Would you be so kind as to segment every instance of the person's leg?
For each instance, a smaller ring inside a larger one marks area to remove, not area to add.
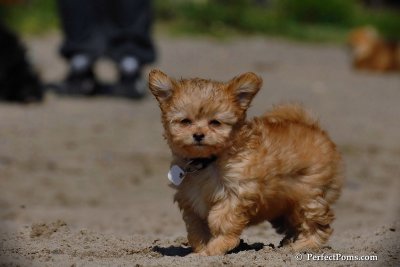
[[[64,82],[59,89],[60,93],[71,94],[83,94],[90,95],[96,93],[98,85],[96,81],[95,76],[92,69],[95,59],[103,54],[105,50],[105,40],[102,28],[102,17],[101,8],[105,5],[105,1],[85,0],[58,0],[58,4],[62,28],[64,35],[64,41],[60,50],[61,55],[68,60],[69,66],[69,72]]]
[[[114,30],[111,34],[109,42],[109,50],[111,57],[117,61],[121,61],[125,56],[133,56],[139,61],[140,65],[153,62],[155,59],[155,51],[151,35],[152,16],[151,1],[147,0],[115,0],[111,2],[111,15],[115,26]]]
[[[58,0],[58,5],[62,28],[64,35],[64,41],[61,47],[61,55],[67,59],[71,59],[75,55],[82,54],[86,55],[93,59],[99,56],[105,50],[105,44],[101,41],[102,37],[100,33],[101,32],[98,26],[98,16],[96,13],[95,5],[96,1],[86,0],[83,1],[79,0]]]
[[[115,0],[109,2],[110,6],[112,23],[108,45],[109,56],[116,62],[120,73],[120,80],[115,89],[115,93],[126,96],[136,98],[140,98],[144,96],[145,92],[145,84],[141,76],[141,70],[144,65],[155,61],[155,50],[151,36],[152,14],[151,5],[151,1],[147,0]]]

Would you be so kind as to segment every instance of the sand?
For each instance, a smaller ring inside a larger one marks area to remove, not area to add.
[[[400,74],[368,74],[351,70],[345,48],[332,45],[301,44],[258,37],[236,39],[220,42],[204,39],[172,38],[157,36],[160,57],[157,67],[176,77],[198,76],[226,80],[243,71],[253,71],[264,77],[264,87],[254,102],[249,115],[261,114],[273,104],[289,101],[299,101],[315,112],[342,152],[346,166],[346,181],[342,196],[334,207],[337,218],[333,224],[334,232],[328,243],[319,251],[297,255],[288,249],[277,247],[281,238],[267,222],[248,229],[243,233],[241,246],[226,256],[202,257],[190,256],[183,221],[176,205],[172,202],[173,190],[168,187],[167,176],[170,153],[163,139],[157,102],[150,97],[140,102],[106,97],[86,98],[69,98],[48,94],[45,103],[34,105],[0,104],[0,266],[326,266],[400,266],[400,121]],[[63,78],[65,66],[56,53],[60,39],[57,33],[27,40],[28,48],[45,82]],[[103,79],[113,79],[115,74],[108,64],[102,63],[98,70]],[[361,261],[349,260],[356,256],[377,256],[377,260]],[[321,255],[337,259],[321,261]]]

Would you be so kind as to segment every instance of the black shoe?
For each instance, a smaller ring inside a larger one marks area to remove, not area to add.
[[[91,96],[97,94],[100,89],[99,83],[96,81],[95,76],[92,70],[93,69],[89,69],[84,71],[73,71],[71,70],[66,79],[59,85],[54,88],[57,93],[63,95],[74,95]]]
[[[123,97],[140,100],[146,96],[147,89],[146,91],[146,81],[142,78],[141,73],[141,67],[140,63],[137,58],[131,55],[126,55],[119,61],[118,66],[120,77],[118,82],[115,86],[113,91],[113,95]]]
[[[114,86],[113,93],[114,96],[118,96],[123,97],[139,100],[144,98],[147,94],[146,86],[146,82],[142,77],[140,72],[137,72],[133,73],[121,73],[120,76],[119,82]]]
[[[59,85],[54,88],[57,93],[65,95],[79,95],[88,96],[95,95],[99,89],[99,85],[96,79],[94,74],[93,69],[94,60],[87,55],[83,53],[78,53],[69,58],[69,65],[70,69],[69,73],[64,81]]]

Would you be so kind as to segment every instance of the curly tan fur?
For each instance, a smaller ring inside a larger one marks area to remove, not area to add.
[[[149,87],[159,102],[162,113],[162,120],[165,131],[164,135],[173,153],[173,165],[184,166],[190,158],[217,156],[217,160],[201,171],[188,174],[176,189],[175,200],[182,211],[187,230],[189,242],[194,252],[203,255],[218,255],[226,253],[239,244],[241,234],[245,227],[269,220],[278,232],[285,235],[281,245],[290,245],[296,250],[318,248],[327,241],[332,232],[331,226],[334,216],[330,206],[339,196],[342,184],[340,169],[341,159],[335,145],[312,117],[300,105],[285,105],[277,106],[263,116],[246,121],[246,111],[252,99],[261,87],[262,79],[252,73],[243,74],[226,83],[200,79],[185,79],[177,81],[154,69],[149,76]],[[193,139],[194,134],[201,134],[205,137],[199,142]]]

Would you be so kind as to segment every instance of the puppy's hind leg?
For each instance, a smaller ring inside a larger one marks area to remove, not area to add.
[[[329,238],[333,231],[330,225],[334,219],[334,214],[330,208],[329,204],[322,196],[318,196],[318,197],[311,199],[304,204],[299,206],[300,210],[299,214],[301,214],[300,223],[297,230],[298,234],[297,238],[292,245],[293,249],[297,251],[307,249],[315,249],[321,247]]]
[[[331,164],[327,164],[313,168],[315,173],[307,173],[299,178],[301,182],[299,187],[295,188],[298,198],[292,214],[295,218],[295,223],[298,236],[292,246],[295,250],[299,250],[320,248],[329,238],[333,231],[330,225],[334,219],[334,214],[330,206],[337,199],[340,194],[343,178],[341,174],[341,168],[339,165],[339,155],[337,155],[332,160]]]

